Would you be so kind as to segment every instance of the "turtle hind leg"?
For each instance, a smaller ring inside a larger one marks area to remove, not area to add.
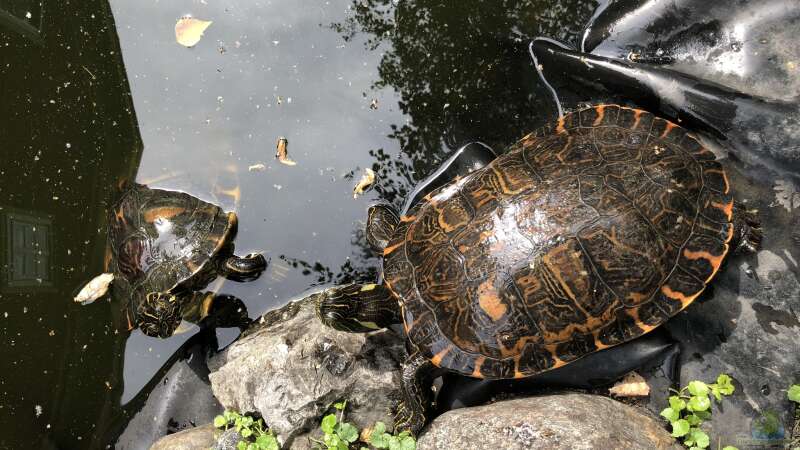
[[[368,212],[366,231],[366,239],[369,246],[375,253],[382,254],[392,237],[399,223],[399,218],[395,210],[388,205],[383,203],[370,206]]]
[[[328,289],[317,295],[316,306],[317,315],[324,324],[340,331],[357,332],[367,332],[389,327],[391,325],[402,322],[399,305],[395,297],[386,286],[375,284],[351,284]]]
[[[432,408],[432,383],[436,366],[420,353],[416,352],[408,356],[401,367],[401,397],[395,412],[394,433],[407,431],[416,436],[426,424]]]
[[[226,257],[218,264],[218,273],[226,278],[236,281],[248,281],[255,280],[266,268],[268,263],[265,257],[258,253],[252,253],[242,257],[231,255]]]
[[[747,210],[741,203],[734,203],[733,216],[732,220],[734,229],[734,233],[731,244],[734,253],[751,253],[757,251],[763,238],[763,234],[757,212],[753,210]]]

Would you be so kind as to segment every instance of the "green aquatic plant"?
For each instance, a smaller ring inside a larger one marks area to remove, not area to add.
[[[700,427],[703,422],[711,417],[711,395],[719,403],[723,396],[731,395],[735,390],[731,377],[725,374],[720,374],[715,383],[708,384],[697,380],[692,381],[686,386],[678,391],[672,390],[676,394],[669,397],[669,406],[661,411],[660,415],[670,422],[673,437],[682,439],[685,446],[692,450],[700,450],[708,448],[710,444],[710,437]],[[732,446],[726,446],[721,450],[739,450]]]
[[[358,428],[352,424],[343,420],[347,401],[334,403],[333,408],[338,411],[338,418],[336,413],[329,414],[323,417],[320,426],[323,433],[322,440],[313,440],[316,444],[315,449],[328,450],[350,450],[352,445],[356,445],[360,435]],[[374,449],[403,450],[416,450],[416,440],[407,432],[403,432],[397,435],[393,435],[386,432],[386,425],[382,422],[377,422],[369,434],[368,442]],[[358,450],[369,450],[368,447],[361,445]]]
[[[794,384],[792,385],[791,385],[787,392],[787,396],[790,401],[800,404],[800,384]]]
[[[270,430],[266,430],[263,419],[254,419],[249,416],[241,414],[235,411],[225,410],[223,414],[215,417],[213,423],[216,428],[220,428],[226,430],[233,427],[243,439],[237,443],[237,450],[279,450],[280,447],[276,438]]]

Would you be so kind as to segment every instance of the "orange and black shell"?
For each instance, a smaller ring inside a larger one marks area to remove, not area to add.
[[[115,273],[115,288],[121,287],[123,292],[129,293],[133,308],[150,292],[173,292],[203,288],[212,280],[215,274],[214,258],[228,249],[237,226],[236,215],[185,193],[150,188],[136,184],[127,189],[119,201],[111,208],[108,218],[108,269]]]
[[[712,153],[682,127],[644,111],[613,105],[602,105],[568,114],[555,125],[527,136],[487,166],[434,191],[404,217],[384,251],[384,278],[401,305],[405,328],[411,343],[437,366],[479,378],[521,378],[562,366],[587,354],[628,341],[654,329],[695,300],[719,269],[733,235],[732,214],[733,202],[725,172]]]

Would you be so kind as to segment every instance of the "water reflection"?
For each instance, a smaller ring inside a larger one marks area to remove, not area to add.
[[[4,163],[0,175],[2,230],[2,284],[0,296],[0,334],[4,343],[0,355],[5,362],[2,377],[0,429],[8,431],[0,435],[0,447],[71,448],[98,446],[92,430],[106,426],[121,393],[121,351],[125,338],[116,332],[120,312],[107,303],[85,311],[70,300],[78,287],[102,267],[105,242],[105,206],[111,199],[111,188],[119,178],[134,176],[143,150],[113,21],[106,0],[88,0],[72,6],[69,15],[50,2],[0,2],[0,36],[4,57],[0,77],[4,100],[0,105]]]

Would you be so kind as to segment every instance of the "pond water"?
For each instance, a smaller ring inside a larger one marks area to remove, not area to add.
[[[128,331],[120,303],[106,299],[82,307],[71,300],[83,284],[103,270],[107,208],[115,199],[115,185],[126,178],[155,187],[181,190],[236,211],[240,218],[236,252],[262,251],[272,262],[260,279],[251,283],[216,282],[213,289],[241,298],[254,318],[313,286],[374,276],[378,261],[369,257],[361,231],[367,206],[378,199],[400,205],[406,193],[454,149],[476,139],[501,149],[552,116],[552,106],[541,90],[527,52],[527,41],[538,34],[573,42],[598,3],[592,0],[528,1],[469,0],[460,2],[367,0],[217,2],[210,0],[88,0],[76,1],[0,0],[0,119],[3,164],[0,168],[0,268],[0,360],[0,448],[105,448],[116,439],[140,404],[147,387],[197,327],[162,341]],[[175,42],[174,25],[184,15],[213,22],[197,45],[188,49]],[[378,175],[373,189],[355,199],[351,190],[367,167]],[[285,136],[294,166],[280,164],[274,157],[276,141]],[[235,338],[237,332],[223,329],[218,334],[221,346]],[[238,187],[239,195],[226,194],[222,188]]]

